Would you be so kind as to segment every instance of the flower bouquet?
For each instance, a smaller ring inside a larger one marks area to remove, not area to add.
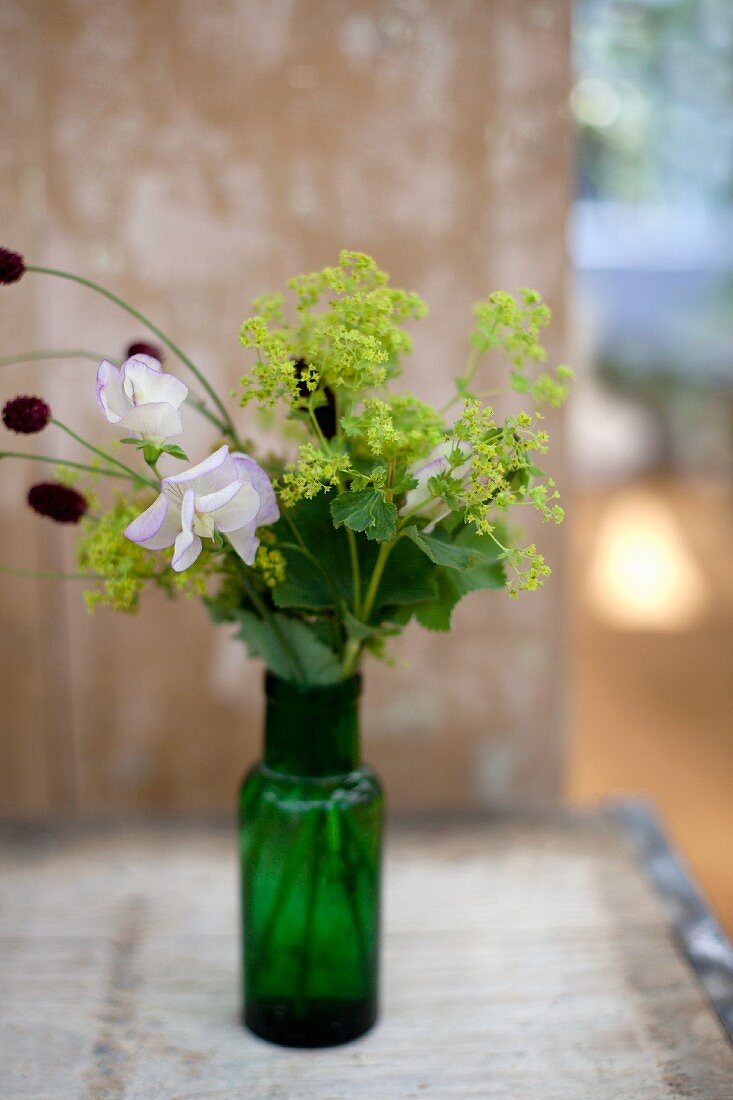
[[[563,402],[572,373],[562,365],[551,373],[537,369],[545,356],[539,337],[551,314],[535,290],[492,294],[475,306],[467,366],[440,410],[393,386],[412,343],[404,327],[427,312],[419,295],[391,287],[387,275],[365,254],[343,251],[336,266],[290,280],[288,297],[273,293],[257,299],[238,336],[248,362],[240,382],[239,403],[282,432],[282,454],[255,456],[244,418],[235,416],[192,360],[149,319],[107,290],[77,275],[27,264],[15,253],[0,249],[0,283],[14,283],[28,271],[73,280],[117,303],[160,342],[132,344],[122,362],[107,358],[97,365],[96,388],[101,418],[117,441],[101,449],[55,417],[41,396],[16,396],[3,407],[3,423],[12,432],[31,435],[51,426],[72,436],[80,448],[79,462],[38,454],[30,456],[55,467],[54,477],[31,487],[27,502],[40,515],[80,526],[76,555],[88,605],[134,611],[147,584],[202,597],[214,622],[232,624],[251,655],[265,661],[267,702],[263,761],[245,778],[240,797],[245,1021],[257,1034],[282,1044],[325,1046],[354,1038],[372,1026],[377,1012],[380,862],[383,797],[376,775],[360,760],[358,718],[361,664],[366,654],[385,659],[390,641],[413,619],[429,630],[448,631],[454,606],[469,591],[506,588],[510,596],[540,587],[550,570],[535,545],[519,542],[503,520],[510,507],[530,505],[552,523],[563,520],[555,483],[538,467],[548,443],[540,408]],[[483,358],[493,352],[508,362],[507,390],[523,395],[530,409],[499,419],[474,386]],[[214,434],[211,454],[190,458],[181,445],[188,412],[206,417]],[[0,363],[58,358],[79,353],[58,351],[8,356]],[[0,457],[29,456],[2,449]]]

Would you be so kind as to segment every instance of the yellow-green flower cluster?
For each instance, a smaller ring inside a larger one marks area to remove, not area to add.
[[[556,369],[554,378],[550,373],[543,372],[533,379],[529,378],[520,371],[513,372],[511,377],[512,387],[517,393],[530,393],[536,405],[547,404],[554,407],[561,407],[567,398],[569,391],[569,384],[575,378],[572,371],[567,365],[559,365]]]
[[[125,537],[124,530],[151,501],[147,500],[128,501],[124,496],[118,496],[113,506],[98,519],[87,518],[83,522],[84,533],[77,544],[77,559],[79,568],[99,574],[101,587],[83,593],[89,611],[100,605],[128,612],[136,610],[146,581],[154,576],[156,562],[154,556],[140,546]]]
[[[545,520],[561,523],[564,515],[554,481],[536,468],[533,456],[547,452],[548,437],[546,432],[535,430],[535,422],[525,413],[506,418],[503,424],[497,424],[492,409],[475,400],[468,400],[454,428],[455,438],[467,446],[471,457],[461,500],[465,521],[474,525],[478,533],[495,538],[496,525],[493,517],[496,511],[505,511],[513,505],[525,501],[538,510]],[[505,559],[515,572],[510,585],[510,594],[539,587],[550,569],[532,544],[523,548],[503,548]],[[537,482],[530,487],[530,479]]]
[[[551,322],[550,310],[536,291],[525,288],[519,292],[519,299],[506,292],[495,292],[474,307],[474,315],[477,322],[471,339],[474,346],[480,353],[495,348],[500,349],[516,367],[521,368],[530,361],[541,362],[546,358],[546,352],[539,339],[540,332]]]
[[[509,578],[508,595],[512,598],[517,598],[521,591],[535,591],[542,587],[545,578],[552,573],[544,558],[537,550],[535,543],[523,548],[507,548],[504,554],[504,559],[513,571],[513,575]]]
[[[342,427],[347,437],[353,440],[352,449],[359,453],[369,454],[408,465],[427,455],[445,436],[445,428],[442,416],[432,407],[410,394],[387,394],[385,399],[369,398],[364,401],[362,410],[358,415],[343,418]]]
[[[301,394],[295,369],[296,357],[292,352],[291,344],[283,333],[270,330],[264,318],[255,316],[245,321],[241,329],[239,339],[243,347],[257,349],[257,359],[250,374],[242,377],[241,382],[244,391],[240,403],[244,405],[255,399],[265,408],[273,407],[281,398],[294,405],[299,402]],[[315,371],[311,371],[305,381],[307,388],[314,391],[317,387],[318,381]]]
[[[341,476],[349,474],[352,468],[349,456],[343,453],[327,453],[314,447],[312,443],[306,443],[300,447],[298,461],[286,469],[277,488],[281,502],[286,506],[290,506],[303,499],[311,499],[323,491],[329,492],[331,488],[339,485]]]
[[[314,347],[313,339],[306,344],[306,361],[320,363],[320,373],[326,383],[332,387],[342,386],[356,392],[384,385],[387,375],[388,353],[373,334],[338,326],[330,326],[327,335],[327,340],[322,339],[324,333],[321,325],[319,345]]]
[[[267,587],[274,588],[285,579],[286,565],[286,559],[280,550],[261,544],[256,553],[254,567],[261,575]]]
[[[256,349],[257,359],[250,373],[242,377],[243,404],[256,399],[262,406],[270,407],[282,399],[295,408],[301,408],[306,397],[320,386],[343,388],[354,393],[380,386],[399,371],[400,358],[411,349],[411,339],[401,326],[406,320],[423,316],[427,309],[418,295],[388,286],[388,276],[365,254],[345,251],[340,254],[339,265],[292,279],[288,285],[297,297],[297,320],[292,324],[286,323],[282,295],[266,295],[254,301],[254,316],[244,322],[239,338],[244,347]]]

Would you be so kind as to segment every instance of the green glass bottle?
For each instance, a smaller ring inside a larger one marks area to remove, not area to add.
[[[360,676],[332,686],[303,688],[267,673],[264,760],[245,777],[240,796],[240,851],[242,879],[244,1022],[258,1036],[286,1046],[315,1047],[335,1045],[357,1038],[372,1026],[377,1015],[381,849],[384,797],[375,773],[360,764],[359,731]]]

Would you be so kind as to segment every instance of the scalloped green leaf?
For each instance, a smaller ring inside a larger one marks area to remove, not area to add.
[[[373,489],[364,489],[354,492],[346,492],[334,498],[331,502],[331,513],[334,525],[337,529],[344,525],[356,532],[363,532],[369,540],[386,541],[396,536],[397,507],[392,503],[387,501],[381,491]]]

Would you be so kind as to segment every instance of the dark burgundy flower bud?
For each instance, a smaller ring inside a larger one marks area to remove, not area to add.
[[[321,396],[325,399],[325,403],[318,405],[314,410],[315,419],[325,439],[329,440],[335,437],[337,433],[335,397],[332,390],[326,386],[321,390]],[[296,360],[294,366],[300,395],[306,402],[311,394],[306,382],[305,376],[309,366],[304,358]]]
[[[74,489],[57,482],[45,482],[34,485],[28,493],[28,503],[37,513],[61,523],[78,523],[88,509],[88,503],[85,497]]]
[[[25,270],[25,265],[22,256],[18,253],[0,247],[0,284],[10,284],[19,280],[22,276]]]
[[[156,359],[162,363],[164,358],[164,353],[162,349],[151,343],[143,342],[133,342],[127,349],[127,358],[137,355],[145,355]]]
[[[51,410],[47,403],[39,397],[27,395],[15,397],[6,403],[2,411],[2,420],[7,428],[17,433],[28,434],[39,432],[46,426],[51,416]]]

